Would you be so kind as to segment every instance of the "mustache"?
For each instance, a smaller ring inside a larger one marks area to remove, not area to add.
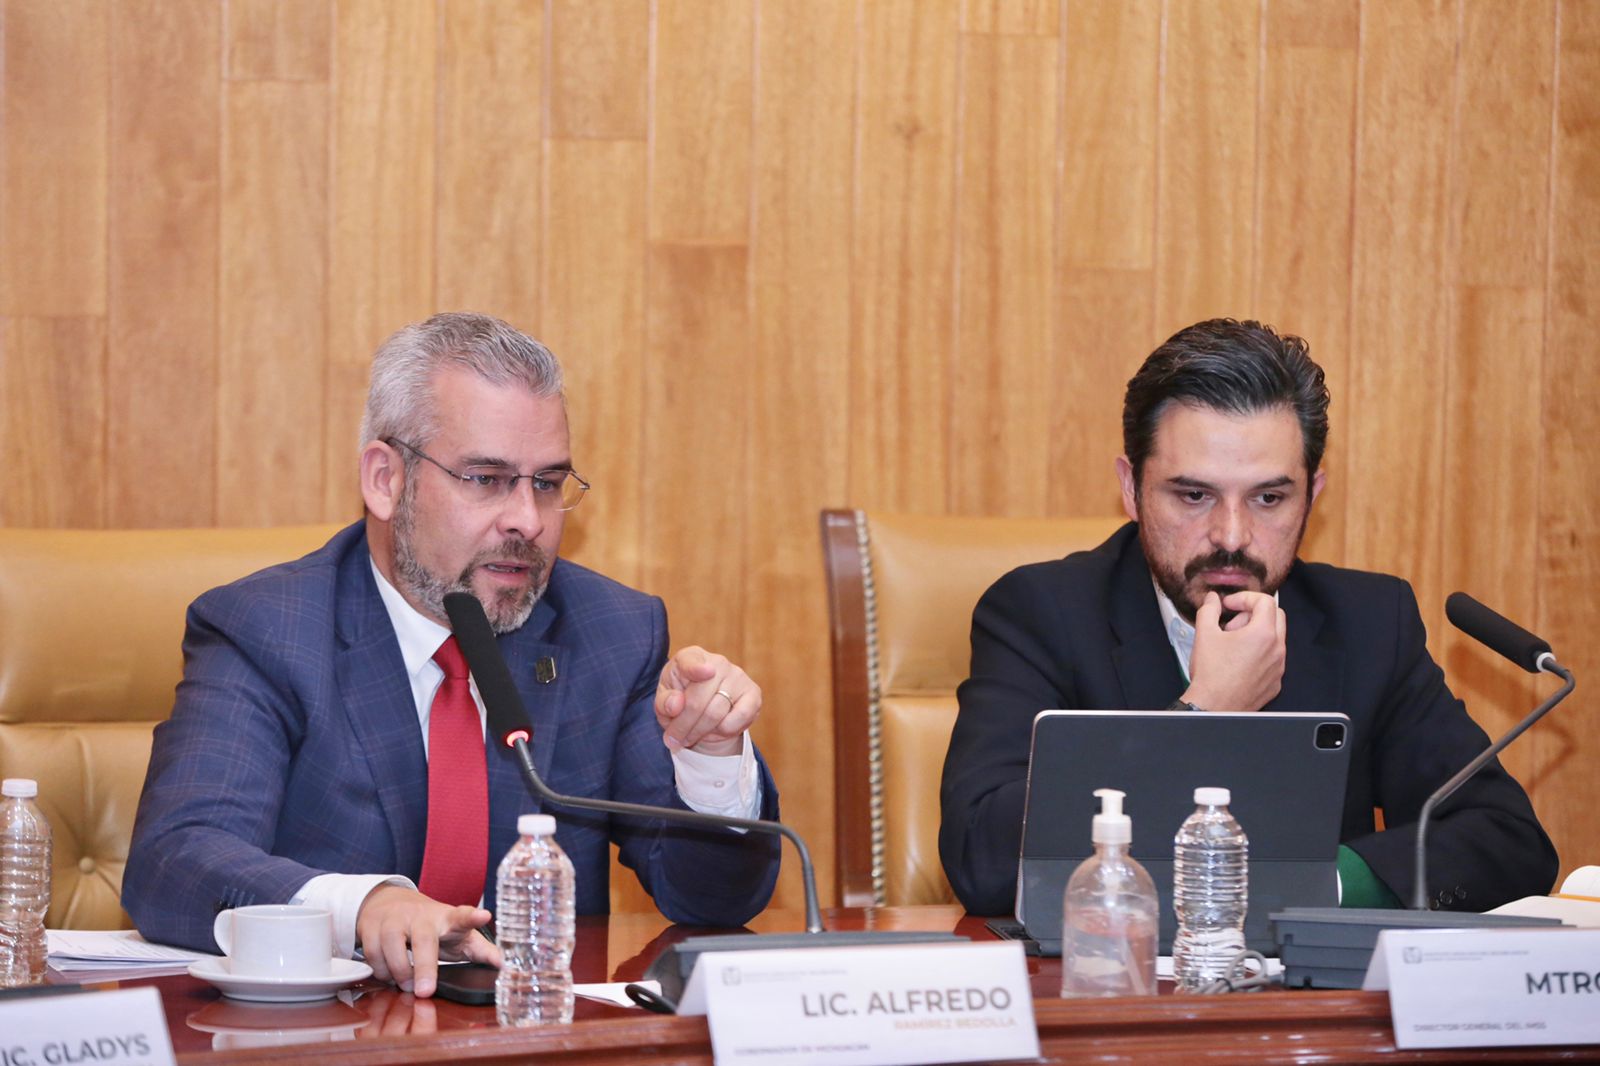
[[[1242,570],[1254,576],[1258,581],[1265,582],[1267,575],[1267,568],[1263,563],[1241,550],[1230,551],[1219,549],[1209,554],[1198,557],[1187,564],[1184,574],[1186,580],[1192,580],[1204,571],[1215,569],[1233,569]]]

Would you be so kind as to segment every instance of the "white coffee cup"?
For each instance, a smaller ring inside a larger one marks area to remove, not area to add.
[[[229,970],[233,975],[275,978],[311,978],[329,975],[334,951],[332,920],[329,910],[293,905],[253,905],[221,911],[216,917],[213,928],[215,939],[229,959]]]

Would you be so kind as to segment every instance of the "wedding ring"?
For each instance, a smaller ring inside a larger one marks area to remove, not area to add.
[[[731,709],[734,704],[734,698],[729,693],[719,688],[714,695],[724,697],[729,703]]]

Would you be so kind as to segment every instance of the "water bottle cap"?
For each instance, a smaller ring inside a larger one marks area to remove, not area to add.
[[[1229,789],[1220,787],[1200,787],[1195,789],[1193,796],[1195,804],[1203,806],[1228,806],[1231,801],[1231,794]]]
[[[546,814],[525,814],[518,817],[517,830],[520,836],[549,836],[554,834],[556,830],[556,822],[553,816]]]
[[[0,785],[0,793],[7,797],[14,797],[31,798],[37,796],[38,788],[36,781],[31,779],[17,778],[6,778]]]
[[[1126,794],[1119,790],[1104,788],[1095,790],[1094,795],[1102,800],[1102,811],[1092,819],[1092,839],[1094,843],[1125,844],[1131,842],[1131,818],[1122,812],[1122,802]]]

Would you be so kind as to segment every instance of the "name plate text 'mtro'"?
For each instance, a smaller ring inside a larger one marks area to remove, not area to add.
[[[1024,954],[1019,942],[727,952],[702,954],[685,991],[679,1013],[707,1013],[715,1059],[720,1064],[879,1066],[1038,1057],[1039,1045]]]
[[[1396,1046],[1402,1048],[1588,1044],[1600,1044],[1600,929],[1549,928],[1541,929],[1384,930],[1380,935],[1363,988],[1389,991]]]

